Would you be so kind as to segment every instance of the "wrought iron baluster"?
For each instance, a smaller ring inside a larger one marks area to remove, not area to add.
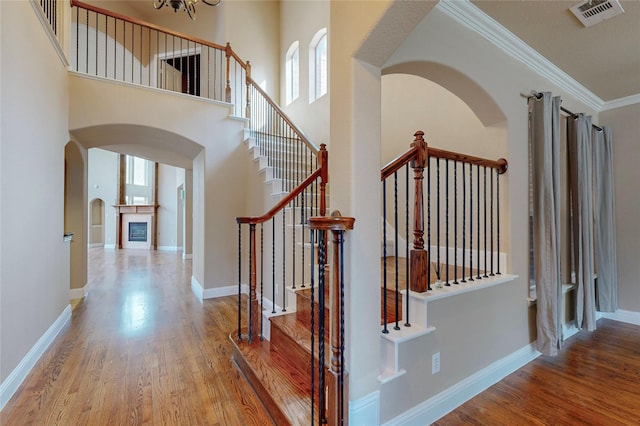
[[[437,280],[441,282],[442,275],[440,257],[440,233],[441,235],[440,226],[440,213],[441,209],[440,202],[440,187],[441,189],[440,180],[440,158],[436,158],[436,175],[437,179],[436,190],[437,190],[436,197],[436,206],[437,238],[436,244],[437,246],[437,271],[436,269]]]
[[[276,237],[275,228],[275,215],[271,218],[272,224],[272,296],[271,294],[272,300],[272,314],[276,313],[275,307],[276,305],[276,246],[275,241]]]
[[[465,272],[466,262],[466,217],[466,189],[465,166],[464,161],[461,166],[462,168],[461,172],[462,178],[462,184],[463,188],[462,191],[463,195],[462,199],[463,203],[462,210],[462,231],[463,235],[462,248],[462,277],[461,282],[464,283],[466,282],[466,276]]]
[[[450,286],[451,284],[449,280],[449,215],[449,203],[450,205],[449,196],[449,159],[445,159],[445,220],[445,266],[446,270],[445,274],[446,278],[445,286]]]
[[[458,241],[458,204],[457,181],[457,161],[453,161],[454,173],[454,254],[454,279],[453,284],[459,284],[457,277],[457,271],[458,265],[457,261],[458,257],[457,255]]]
[[[397,171],[394,174],[394,229],[395,233],[394,244],[395,268],[395,323],[394,330],[400,330],[399,323],[399,318],[400,314],[399,309],[399,303],[401,298],[399,288],[399,273],[398,250],[398,238],[399,234],[398,229],[398,176]]]
[[[469,281],[474,281],[473,274],[473,165],[469,164],[469,188],[470,186],[469,195],[469,232],[470,242],[469,246],[470,250],[469,255]]]
[[[476,182],[477,192],[477,272],[476,279],[482,279],[480,267],[480,250],[481,246],[480,237],[480,166],[476,166],[477,176]]]
[[[494,187],[493,180],[490,175],[489,181],[490,179],[490,241],[490,272],[489,276],[495,276],[494,269],[494,211],[493,207],[494,199]],[[491,174],[493,169],[490,169]]]
[[[486,166],[483,166],[483,180],[484,198],[483,202],[484,206],[484,215],[483,213],[484,221],[484,273],[483,278],[488,278],[487,271],[487,265],[488,263],[487,258],[488,254],[487,249],[487,179]]]
[[[286,238],[286,226],[285,209],[283,209],[282,212],[282,263],[282,312],[287,312],[286,305],[286,242],[285,244]]]
[[[242,341],[241,330],[242,303],[241,298],[241,293],[242,259],[242,255],[241,228],[242,225],[239,222],[238,227],[238,326],[237,337],[239,342]]]
[[[326,248],[326,231],[320,229],[319,234],[319,269],[318,292],[318,344],[318,358],[319,400],[319,418],[322,423],[326,423],[326,413],[325,374],[324,362],[325,356],[325,292],[325,282]]]
[[[386,179],[382,181],[383,187],[383,194],[382,198],[383,210],[383,290],[383,328],[382,333],[387,334],[389,333],[387,326],[388,319],[387,306],[387,237],[387,228],[386,224],[387,220],[387,213],[386,204],[387,200],[386,195]]]
[[[405,167],[405,275],[406,309],[405,327],[411,327],[409,313],[410,289],[409,284],[410,280],[409,263],[409,242],[410,238],[409,229],[409,163]]]
[[[499,171],[500,170],[496,169],[496,190],[497,212],[497,266],[497,270],[496,274],[501,276],[500,265],[500,190],[499,181],[500,183]]]
[[[311,346],[311,425],[314,425],[315,409],[315,355],[314,357],[315,349],[315,274],[315,231],[310,228],[311,248],[312,246],[311,255],[310,295],[311,293],[310,311]]]

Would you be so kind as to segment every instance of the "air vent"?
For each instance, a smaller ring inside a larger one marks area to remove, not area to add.
[[[618,15],[625,12],[617,0],[586,0],[570,8],[571,12],[587,27],[591,26]]]

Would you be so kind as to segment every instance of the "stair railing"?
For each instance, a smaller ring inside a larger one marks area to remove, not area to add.
[[[238,231],[239,268],[238,283],[239,297],[238,340],[242,340],[242,300],[240,296],[243,281],[242,260],[242,226],[247,225],[249,229],[248,246],[248,273],[247,332],[245,337],[251,342],[262,337],[262,318],[260,306],[264,307],[264,296],[265,285],[271,287],[271,309],[273,314],[278,309],[286,313],[287,305],[286,291],[288,283],[292,284],[292,288],[307,286],[305,274],[305,248],[313,248],[308,241],[300,240],[296,241],[295,234],[299,232],[303,238],[310,240],[308,218],[316,215],[310,208],[302,209],[296,200],[310,196],[316,184],[319,188],[319,200],[317,215],[322,216],[326,215],[326,186],[328,182],[328,152],[322,143],[319,154],[319,167],[264,215],[252,217],[237,217]],[[260,258],[257,253],[257,227],[260,223]],[[265,227],[267,232],[267,243],[271,243],[271,250],[265,250]],[[276,294],[281,291],[281,306],[277,307]],[[260,281],[260,303],[257,298],[257,285]],[[271,226],[263,225],[270,220]],[[292,237],[290,245],[288,235]],[[264,270],[270,265],[269,271]]]
[[[381,171],[382,193],[383,238],[382,285],[382,333],[389,333],[388,324],[392,323],[395,330],[400,330],[400,321],[404,317],[404,327],[411,327],[409,297],[410,291],[420,293],[431,291],[433,282],[439,286],[448,287],[491,277],[501,274],[500,233],[500,176],[506,172],[508,164],[505,159],[491,160],[435,148],[429,148],[422,131],[417,131],[409,150],[383,167]],[[393,197],[387,197],[387,183],[393,177]],[[404,188],[399,187],[399,174],[404,167]],[[413,190],[409,183],[409,168],[413,169]],[[410,232],[410,222],[412,226],[413,245],[409,250]],[[405,312],[401,312],[400,304],[403,299],[403,290]],[[425,170],[427,183],[425,201],[424,190]],[[405,276],[405,287],[401,289],[401,277]],[[395,306],[388,307],[390,296]],[[393,216],[393,224],[389,224],[389,216]],[[390,228],[393,239],[388,240]],[[387,247],[392,240],[394,248]],[[402,257],[404,253],[404,265],[400,264]],[[399,244],[404,238],[404,248]],[[391,281],[394,287],[389,291]],[[427,224],[425,228],[425,208]],[[393,249],[393,256],[388,255]]]
[[[344,354],[345,348],[345,308],[344,253],[344,232],[353,229],[355,218],[344,217],[336,210],[330,217],[312,217],[309,221],[312,230],[318,232],[318,292],[318,366],[315,365],[315,308],[311,310],[312,351],[311,360],[311,384],[312,394],[311,407],[312,411],[311,424],[315,424],[315,408],[316,390],[318,390],[318,425],[348,425],[348,375],[344,368],[345,364]],[[324,366],[325,354],[325,344],[327,333],[325,329],[325,311],[327,290],[328,286],[330,301],[330,323],[329,338],[331,355],[328,376]],[[327,243],[329,231],[332,235],[332,255],[331,268],[333,277],[330,281],[326,275],[329,248]],[[311,280],[312,308],[314,303],[314,279]],[[316,371],[318,376],[318,386],[314,385]],[[315,262],[312,261],[312,278],[314,274]]]
[[[245,117],[247,93],[244,87],[250,65],[239,58],[229,44],[225,46],[187,35],[76,0],[71,0],[72,11],[71,16],[72,25],[71,36],[72,56],[70,60],[72,70],[89,75],[160,89],[172,91],[233,104],[235,116]]]
[[[278,105],[251,77],[251,64],[242,60],[228,43],[224,46],[184,34],[75,0],[70,0],[73,8],[71,39],[72,51],[71,66],[75,72],[153,88],[172,91],[233,104],[235,116],[249,119],[250,136],[262,156],[266,159],[271,179],[277,179],[281,184],[281,193],[290,192],[319,166],[318,147],[292,122]],[[296,200],[309,205],[318,206],[318,191],[316,186],[313,198]]]

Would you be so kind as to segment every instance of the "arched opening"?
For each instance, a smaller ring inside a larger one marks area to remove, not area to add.
[[[65,233],[74,233],[70,248],[70,300],[84,297],[87,281],[87,249],[88,209],[86,184],[87,180],[86,151],[78,146],[75,141],[70,141],[65,147],[65,169],[64,214]]]
[[[103,200],[98,198],[91,201],[89,205],[89,247],[104,247],[105,241],[105,204]]]

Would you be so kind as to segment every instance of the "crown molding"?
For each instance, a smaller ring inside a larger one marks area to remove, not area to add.
[[[553,83],[563,89],[569,94],[594,110],[600,112],[605,104],[603,100],[574,79],[496,21],[467,0],[441,0],[435,7],[466,27],[478,33],[491,43]],[[615,100],[606,103],[606,105],[619,101]]]
[[[636,94],[622,98],[612,100],[604,103],[600,111],[600,112],[609,110],[623,107],[636,104],[640,104],[640,94]]]

